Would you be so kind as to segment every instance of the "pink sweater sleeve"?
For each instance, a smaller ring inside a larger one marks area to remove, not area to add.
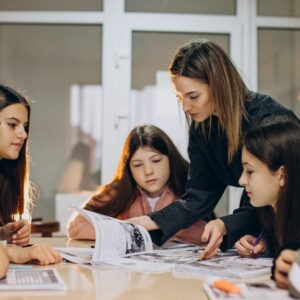
[[[67,227],[67,234],[69,238],[74,239],[91,240],[95,240],[95,231],[93,225],[89,222],[82,216],[76,212],[71,217],[68,222]],[[110,198],[107,196],[101,198],[101,202],[97,197],[92,197],[88,200],[82,206],[84,209],[86,205],[89,204],[95,207],[101,207],[105,201],[109,201]]]
[[[84,218],[84,217],[77,213],[74,213],[74,214],[69,221],[67,225],[67,234],[69,238],[74,239],[95,240],[95,231],[93,225]]]

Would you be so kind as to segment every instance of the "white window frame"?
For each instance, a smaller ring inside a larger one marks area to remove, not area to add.
[[[103,0],[103,11],[99,12],[41,11],[0,11],[0,24],[52,24],[101,25],[103,36],[102,66],[103,106],[103,140],[102,175],[102,182],[107,182],[112,178],[118,161],[122,145],[129,129],[129,104],[131,84],[131,51],[132,35],[133,31],[157,32],[161,31],[166,32],[211,33],[230,34],[230,53],[235,63],[241,72],[248,85],[252,90],[256,91],[258,86],[257,49],[257,36],[258,28],[287,28],[300,29],[300,17],[271,17],[257,16],[257,0],[237,0],[236,4],[237,10],[235,15],[210,15],[143,13],[125,13],[125,0]],[[238,197],[230,195],[229,212],[235,207]]]

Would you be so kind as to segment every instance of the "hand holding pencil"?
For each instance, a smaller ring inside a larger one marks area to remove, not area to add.
[[[235,243],[235,246],[239,254],[244,257],[255,257],[260,255],[266,251],[267,247],[266,243],[263,239],[263,233],[262,233],[257,237],[251,235],[247,235],[243,236],[240,240]]]

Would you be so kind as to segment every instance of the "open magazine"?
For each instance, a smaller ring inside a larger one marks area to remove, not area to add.
[[[95,265],[103,263],[136,271],[149,272],[156,273],[173,271],[176,276],[194,275],[204,277],[213,275],[222,277],[241,278],[249,278],[269,274],[271,269],[272,259],[263,258],[253,259],[243,258],[239,256],[236,250],[231,250],[224,253],[220,252],[213,259],[198,261],[202,247],[195,245],[182,243],[178,241],[169,241],[163,247],[153,250],[152,242],[149,234],[143,227],[79,208],[73,208],[94,225],[96,235],[95,248],[57,248],[65,259],[77,263],[83,263]]]
[[[148,231],[141,226],[133,224],[100,214],[76,207],[71,207],[88,220],[94,226],[96,239],[95,240],[95,248],[91,249],[87,248],[56,248],[61,253],[62,257],[72,262],[79,263],[86,263],[97,264],[103,262],[108,259],[125,256],[135,253],[145,253],[153,251],[152,241]]]

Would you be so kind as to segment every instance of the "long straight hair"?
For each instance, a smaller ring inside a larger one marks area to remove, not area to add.
[[[247,117],[244,105],[244,101],[250,94],[248,89],[234,65],[228,56],[220,47],[213,43],[208,41],[195,41],[187,44],[178,49],[173,58],[170,64],[169,69],[170,76],[183,76],[198,80],[209,85],[213,96],[212,103],[215,107],[215,113],[218,117],[219,125],[220,129],[225,132],[228,140],[228,161],[230,162],[240,145],[241,136],[242,116]],[[202,131],[208,136],[211,128],[209,124],[207,133],[207,128],[202,121]]]
[[[27,150],[27,144],[29,131],[30,109],[29,103],[26,98],[8,86],[0,85],[0,111],[11,105],[18,104],[24,105],[28,112],[28,124],[25,129],[27,134],[27,137],[19,153],[19,156],[16,160],[12,160],[3,158],[0,161],[0,221],[1,225],[14,220],[13,219],[13,214],[23,214],[26,207],[24,206],[30,205],[29,188],[29,158]]]
[[[145,125],[135,127],[129,134],[125,142],[115,175],[111,182],[101,187],[97,193],[91,198],[97,203],[104,203],[101,207],[96,207],[89,201],[84,208],[100,213],[116,217],[122,213],[131,205],[138,195],[138,186],[132,175],[129,164],[135,152],[141,147],[149,147],[168,157],[170,169],[170,175],[168,183],[169,187],[176,196],[180,196],[183,192],[187,179],[188,167],[188,163],[181,155],[172,141],[166,133],[154,125]],[[103,199],[109,197],[109,202]]]
[[[260,124],[259,127],[248,131],[244,138],[244,145],[247,150],[261,161],[266,164],[270,171],[274,172],[283,166],[284,170],[284,177],[285,183],[279,194],[275,211],[269,207],[261,208],[262,214],[262,223],[263,227],[268,234],[275,249],[287,244],[300,241],[300,219],[299,215],[300,209],[300,182],[299,178],[300,170],[300,122],[295,117],[282,115],[269,117]]]

